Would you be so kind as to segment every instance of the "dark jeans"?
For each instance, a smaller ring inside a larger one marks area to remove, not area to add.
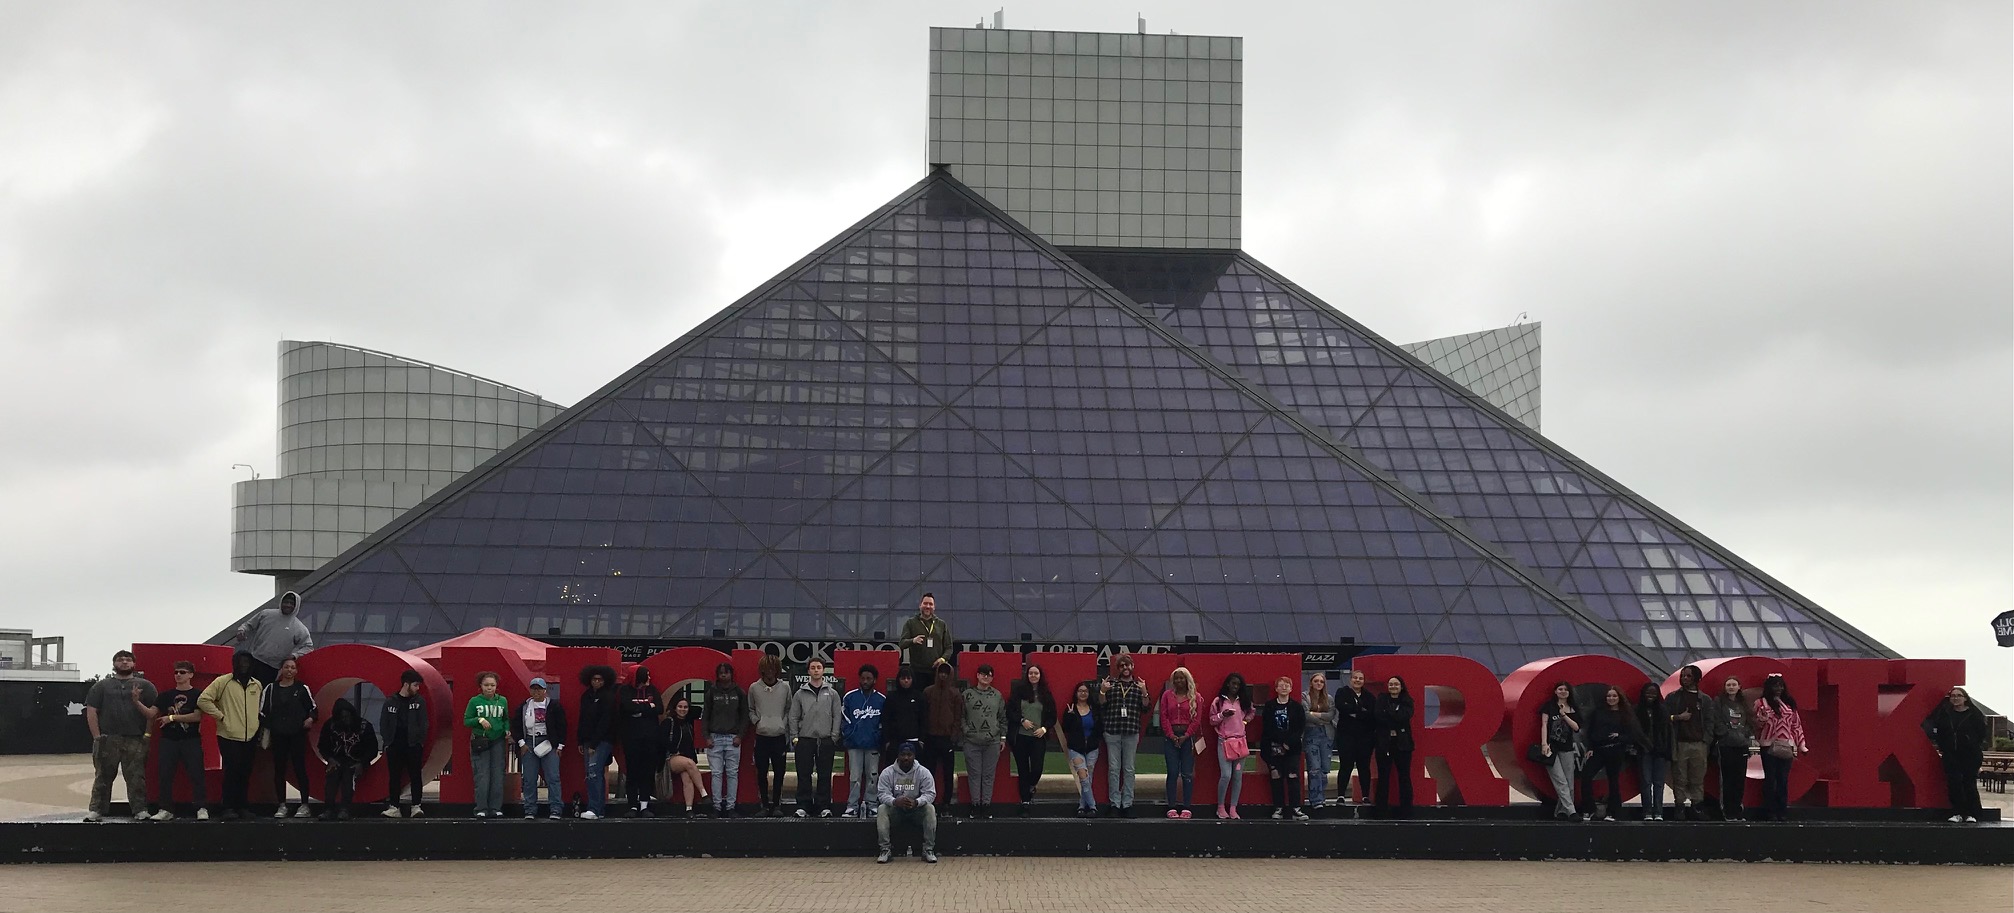
[[[951,737],[945,736],[926,735],[923,740],[923,757],[919,759],[931,772],[937,784],[937,804],[949,805],[956,793],[955,784],[955,746]]]
[[[355,801],[355,787],[363,766],[352,762],[329,763],[325,772],[325,801],[331,810],[346,809]]]
[[[1377,778],[1375,794],[1376,805],[1380,808],[1388,807],[1389,787],[1396,777],[1399,799],[1397,809],[1402,814],[1410,814],[1414,801],[1412,774],[1412,760],[1413,754],[1412,750],[1398,751],[1380,749],[1377,753]]]
[[[836,738],[816,738],[804,737],[796,741],[797,790],[796,798],[799,808],[814,814],[831,806],[831,783],[835,750],[838,743]]]
[[[420,805],[423,785],[422,764],[424,757],[423,749],[396,744],[387,747],[385,755],[389,778],[387,801],[389,805],[397,805],[402,783],[410,782],[411,805],[416,806]]]
[[[755,738],[754,755],[755,773],[761,805],[767,808],[779,806],[782,800],[781,789],[786,766],[787,738],[782,735],[767,736],[758,734]]]
[[[1171,809],[1181,810],[1190,808],[1193,801],[1196,756],[1191,742],[1179,742],[1174,739],[1163,739],[1166,780],[1165,788],[1167,802]]]
[[[1794,759],[1778,758],[1765,751],[1762,756],[1763,778],[1763,804],[1766,817],[1772,820],[1782,820],[1786,817],[1789,795],[1788,778]]]
[[[1337,794],[1339,802],[1350,802],[1349,782],[1353,769],[1357,774],[1362,793],[1361,800],[1366,801],[1371,798],[1373,778],[1373,745],[1367,742],[1358,743],[1343,741],[1338,744],[1339,767],[1337,777]]]
[[[250,663],[250,670],[254,678],[262,683],[262,685],[270,687],[277,679],[278,670],[276,666],[270,665],[248,655]]]
[[[1623,803],[1622,774],[1629,761],[1625,749],[1618,747],[1605,747],[1595,749],[1586,779],[1589,784],[1590,800],[1592,796],[1594,782],[1598,776],[1607,778],[1608,789],[1603,811],[1606,817],[1616,817]],[[1591,801],[1582,808],[1592,814],[1593,808]]]
[[[1942,760],[1950,806],[1956,814],[1978,817],[1982,807],[1977,782],[1977,774],[1983,760],[1983,753],[1977,750],[1961,751],[1944,754]]]
[[[1298,808],[1301,803],[1301,783],[1302,751],[1285,751],[1277,755],[1269,750],[1261,756],[1269,770],[1271,797],[1276,809]],[[1411,805],[1410,788],[1402,793],[1406,805]],[[1382,800],[1383,789],[1379,792]]]
[[[156,740],[155,749],[159,757],[157,780],[158,798],[156,805],[161,808],[170,808],[173,803],[174,775],[178,769],[185,771],[191,788],[191,797],[196,808],[202,808],[206,803],[206,778],[202,745],[199,738],[175,739],[163,739]]]
[[[269,745],[276,802],[284,806],[287,800],[287,771],[290,766],[298,783],[302,802],[307,802],[310,793],[306,766],[307,740],[306,732],[286,734],[272,731]]]
[[[217,741],[222,763],[222,809],[229,811],[245,811],[248,806],[248,795],[256,744],[250,740],[240,741],[219,737]]]
[[[623,772],[626,796],[631,809],[640,809],[653,800],[656,780],[665,762],[663,744],[654,740],[625,741]]]
[[[1017,734],[1009,738],[1010,747],[1016,766],[1020,800],[1025,803],[1033,801],[1037,785],[1040,780],[1045,762],[1047,740]]]
[[[1718,747],[1714,749],[1718,769],[1719,802],[1724,820],[1740,820],[1744,815],[1745,796],[1749,750],[1745,747]]]

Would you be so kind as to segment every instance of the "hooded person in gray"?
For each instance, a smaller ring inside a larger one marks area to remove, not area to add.
[[[236,639],[242,642],[239,649],[252,657],[254,677],[266,685],[271,685],[277,677],[279,665],[289,658],[298,658],[314,649],[312,635],[300,618],[301,598],[297,592],[289,591],[282,594],[276,608],[261,611],[239,627]]]

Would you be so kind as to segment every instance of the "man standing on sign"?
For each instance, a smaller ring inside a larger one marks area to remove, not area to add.
[[[924,593],[920,600],[918,614],[905,622],[898,638],[905,664],[920,676],[930,676],[938,661],[950,661],[954,645],[947,625],[936,613],[936,605],[933,593]]]
[[[1134,675],[1135,663],[1130,654],[1120,653],[1113,662],[1114,675],[1103,680],[1099,686],[1099,701],[1103,715],[1108,771],[1108,814],[1131,818],[1134,797],[1135,761],[1148,701],[1144,682]]]
[[[297,659],[314,649],[311,633],[299,616],[301,600],[297,593],[289,591],[282,594],[277,608],[262,611],[239,627],[234,639],[243,642],[239,649],[250,654],[254,660],[253,675],[264,685],[270,685],[277,679],[279,665],[289,658]]]

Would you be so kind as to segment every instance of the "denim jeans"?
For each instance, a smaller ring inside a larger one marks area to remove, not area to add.
[[[1166,800],[1171,809],[1178,810],[1189,808],[1193,802],[1195,771],[1195,754],[1192,742],[1180,742],[1174,739],[1164,739],[1163,747],[1167,773],[1166,782]]]
[[[1246,758],[1240,758],[1234,761],[1226,759],[1221,739],[1216,744],[1216,758],[1219,768],[1218,805],[1233,808],[1238,805],[1241,795],[1246,763]]]
[[[475,811],[501,814],[504,792],[504,784],[508,774],[508,754],[507,739],[474,738],[470,744],[470,755]]]
[[[605,816],[607,795],[606,772],[612,757],[612,745],[608,742],[599,742],[590,747],[585,759],[586,809],[598,816]]]
[[[875,805],[875,785],[880,771],[879,762],[879,750],[871,748],[848,748],[846,753],[848,792],[846,799],[846,809],[849,813]]]
[[[1311,725],[1305,732],[1303,753],[1305,757],[1307,786],[1307,801],[1309,805],[1319,807],[1325,803],[1327,781],[1333,754],[1333,738],[1327,730]]]
[[[1786,817],[1789,795],[1788,778],[1794,759],[1776,758],[1765,750],[1761,757],[1763,772],[1763,804],[1767,819],[1782,820]]]
[[[1664,811],[1664,791],[1670,760],[1657,755],[1653,752],[1646,752],[1639,758],[1639,770],[1641,782],[1641,805],[1647,814],[1662,816]]]
[[[1092,780],[1100,754],[1099,749],[1094,749],[1087,754],[1081,754],[1073,750],[1067,752],[1073,774],[1076,778],[1079,794],[1079,809],[1095,809],[1095,794]]]
[[[732,808],[738,801],[739,770],[741,763],[742,748],[735,744],[735,736],[731,734],[712,734],[707,752],[715,807],[723,809]]]
[[[1134,803],[1134,791],[1137,750],[1140,738],[1138,733],[1113,734],[1109,733],[1104,736],[1108,773],[1108,800],[1115,808],[1130,808]]]
[[[560,791],[559,774],[559,751],[549,751],[541,758],[529,747],[520,753],[522,797],[525,815],[530,816],[535,810],[540,778],[544,779],[546,790],[546,806],[548,811],[555,816],[563,813],[564,806]]]

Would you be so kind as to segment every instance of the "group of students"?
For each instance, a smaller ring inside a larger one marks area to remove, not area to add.
[[[1672,789],[1671,820],[1743,820],[1749,758],[1759,754],[1763,774],[1761,820],[1782,821],[1788,816],[1790,772],[1797,758],[1811,750],[1797,702],[1782,674],[1768,675],[1754,700],[1746,697],[1739,678],[1727,677],[1715,696],[1701,691],[1701,669],[1690,664],[1679,671],[1680,688],[1665,696],[1655,683],[1644,683],[1634,701],[1611,685],[1592,708],[1580,707],[1573,682],[1558,681],[1539,713],[1540,738],[1528,751],[1529,759],[1546,767],[1554,794],[1554,816],[1559,819],[1597,820],[1595,792],[1599,780],[1606,780],[1606,797],[1599,807],[1599,820],[1615,821],[1623,803],[1622,772],[1634,766],[1640,778],[1642,820],[1666,820],[1665,785]],[[1953,823],[1975,823],[1981,807],[1976,778],[1990,736],[1987,720],[1963,687],[1954,687],[1921,725],[1943,760]],[[1709,763],[1718,770],[1717,802],[1710,802],[1704,792]]]

